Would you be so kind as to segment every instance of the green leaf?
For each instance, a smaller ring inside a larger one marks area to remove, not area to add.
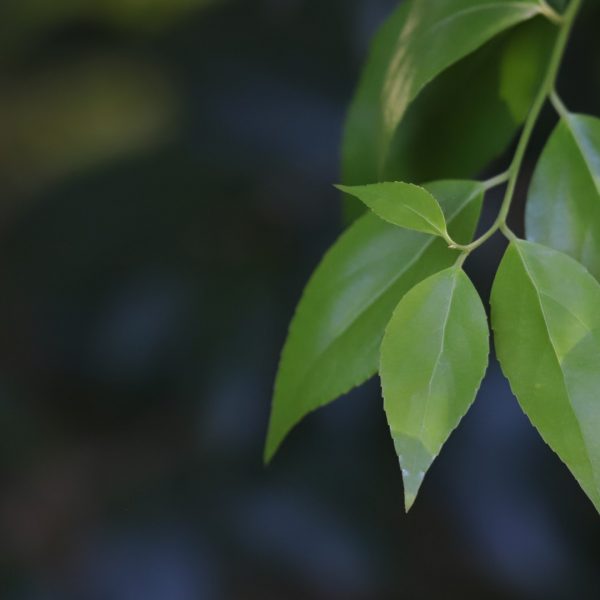
[[[405,24],[396,43],[384,80],[382,102],[382,123],[381,140],[384,145],[390,141],[409,104],[427,83],[446,68],[471,52],[502,31],[540,13],[539,2],[518,0],[432,0],[428,2],[416,1],[408,4]]]
[[[561,12],[567,7],[569,0],[547,0],[548,4],[550,5],[557,10]]]
[[[270,460],[287,433],[309,412],[332,401],[373,376],[377,372],[380,345],[385,327],[401,297],[416,284],[432,274],[451,265],[456,259],[456,251],[449,250],[444,240],[421,233],[400,229],[383,221],[373,214],[366,214],[343,234],[325,256],[308,283],[291,324],[276,379],[272,410],[265,450],[265,460]],[[428,184],[427,189],[439,200],[449,225],[450,232],[459,243],[466,243],[471,239],[479,215],[484,189],[480,183],[463,181],[447,181]]]
[[[556,26],[551,23],[546,19],[540,18],[517,27],[509,33],[507,41],[502,44],[502,50],[499,62],[499,88],[500,96],[508,109],[514,124],[519,124],[527,117],[534,99],[540,87],[557,32]]]
[[[529,112],[534,97],[542,81],[551,48],[556,35],[556,28],[544,19],[536,18],[502,34],[446,71],[425,87],[405,115],[389,150],[382,180],[400,180],[416,182],[453,178],[469,178],[478,173],[505,149]],[[356,168],[360,174],[360,166],[355,161],[346,168],[351,177]],[[343,183],[370,183],[374,181],[362,179]],[[367,159],[357,154],[357,160]],[[461,142],[457,152],[457,140]]]
[[[393,169],[400,168],[402,173],[386,171],[387,158],[394,135],[410,104],[426,85],[447,68],[478,48],[502,31],[539,13],[539,5],[535,2],[504,0],[409,0],[393,13],[375,38],[370,56],[349,112],[344,134],[342,179],[345,184],[366,184],[388,179],[423,181],[432,176],[417,177],[415,173],[405,171],[401,160],[394,156]],[[504,48],[500,48],[493,61],[483,60],[467,61],[460,71],[447,78],[443,87],[430,96],[435,103],[425,102],[424,113],[412,115],[408,134],[424,127],[434,134],[441,121],[443,138],[446,122],[459,124],[461,144],[470,136],[482,137],[477,132],[485,130],[482,144],[471,144],[468,160],[474,163],[463,171],[444,170],[444,176],[468,176],[485,165],[510,139],[519,123],[511,127],[490,118],[480,121],[487,126],[478,130],[473,125],[473,118],[480,115],[493,116],[511,120],[500,94],[498,58]],[[540,40],[533,35],[531,52],[522,54],[523,62],[535,61],[538,73],[543,70],[544,64],[534,46]],[[438,153],[452,164],[460,153],[447,151]],[[430,130],[427,125],[433,109],[440,118]],[[520,86],[508,86],[508,93],[522,95]],[[435,164],[435,157],[427,158],[418,155],[417,160]],[[428,148],[438,154],[431,141],[434,136],[427,136]],[[544,48],[550,28],[544,23]],[[401,158],[411,161],[411,153],[403,151]],[[400,141],[401,148],[413,147]],[[455,147],[456,136],[451,140]]]
[[[510,245],[502,261],[492,291],[492,317],[496,349],[501,365],[522,408],[543,438],[568,467],[596,507],[600,511],[600,383],[600,285],[583,266],[565,254],[531,242],[517,241]]]
[[[527,239],[550,246],[571,256],[588,268],[593,275],[600,279],[600,119],[583,115],[567,114],[558,124],[542,154],[530,187],[526,213]]]
[[[361,186],[335,186],[342,191],[350,194],[360,200],[381,218],[397,226],[447,238],[446,222],[443,212],[437,200],[424,188],[411,184],[399,182],[387,182]]]
[[[469,279],[461,268],[454,266],[426,279],[406,294],[400,302],[386,330],[381,349],[381,363],[380,372],[386,414],[402,470],[404,484],[406,511],[410,509],[427,471],[443,445],[473,402],[488,364],[489,337],[486,313],[479,296]]]

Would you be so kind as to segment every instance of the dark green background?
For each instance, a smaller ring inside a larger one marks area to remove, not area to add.
[[[591,504],[526,421],[493,362],[475,406],[432,469],[409,518],[403,514],[401,478],[384,420],[377,381],[309,418],[290,438],[270,469],[261,468],[261,453],[277,359],[293,309],[308,274],[340,230],[339,198],[331,184],[337,181],[342,122],[372,32],[396,3],[389,0],[76,1],[4,0],[0,6],[0,487],[0,597],[15,600],[372,599],[594,599],[600,591],[600,521]],[[589,0],[587,13],[580,19],[559,88],[570,109],[600,114],[600,49],[598,4]],[[485,297],[504,244],[496,237],[467,266]],[[539,126],[520,187],[514,222],[517,231],[528,174],[556,117],[548,109]],[[493,197],[482,220],[492,220],[499,200]]]

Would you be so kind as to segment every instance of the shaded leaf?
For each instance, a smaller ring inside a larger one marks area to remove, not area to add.
[[[386,330],[382,345],[380,373],[386,414],[402,470],[404,485],[406,510],[410,509],[427,471],[443,445],[473,402],[488,364],[489,337],[486,313],[479,296],[469,279],[461,268],[454,266],[424,280],[404,296],[394,313]]]
[[[428,191],[421,187],[411,184],[399,182],[385,182],[361,186],[336,186],[341,190],[359,199],[381,218],[397,226],[443,237],[447,237],[446,225],[444,215],[438,202]]]
[[[583,115],[569,114],[558,123],[542,154],[530,187],[526,213],[526,227],[528,239],[554,248],[568,254],[586,266],[596,278],[600,278],[600,119]]]
[[[496,349],[501,365],[522,408],[543,438],[569,468],[596,507],[600,511],[600,397],[600,285],[585,268],[567,255],[531,242],[517,241],[510,245],[501,263],[492,292],[492,317]]]
[[[499,89],[500,95],[510,113],[513,123],[521,123],[529,113],[534,98],[540,87],[557,31],[555,25],[542,18],[516,28],[507,35],[508,39],[502,46],[502,51],[499,63]]]
[[[538,14],[540,10],[539,2],[518,0],[432,0],[428,2],[416,1],[408,4],[405,24],[400,32],[388,65],[383,85],[380,142],[382,146],[380,159],[385,160],[386,146],[390,141],[409,104],[427,83],[446,68],[482,45],[501,31]]]
[[[327,253],[308,283],[291,324],[276,379],[272,410],[265,451],[265,460],[270,459],[287,433],[309,412],[333,400],[373,376],[377,372],[380,345],[384,330],[400,298],[417,283],[432,274],[451,265],[456,259],[456,252],[448,249],[443,240],[421,233],[400,229],[385,222],[372,214],[366,214],[344,233]],[[478,182],[447,181],[430,184],[426,187],[440,202],[454,239],[465,244],[471,239],[479,215],[484,189]]]
[[[507,31],[449,69],[427,85],[406,113],[390,147],[384,173],[384,180],[405,180],[417,182],[454,177],[468,178],[479,172],[493,159],[498,157],[507,146],[526,117],[543,78],[557,28],[544,19],[536,18]],[[460,145],[460,152],[457,151],[457,139]]]
[[[390,145],[410,103],[417,97],[424,86],[451,65],[492,38],[498,33],[540,12],[535,2],[443,0],[430,3],[412,0],[401,5],[385,23],[375,38],[370,55],[348,115],[344,133],[342,169],[342,179],[345,184],[365,184],[385,180],[423,181],[431,178],[471,176],[506,146],[519,123],[511,122],[513,118],[505,105],[506,93],[522,95],[521,86],[506,86],[500,95],[500,64],[507,40],[491,48],[492,52],[467,60],[445,80],[414,114],[406,114],[409,119],[407,136],[413,139],[417,129],[431,134],[419,139],[427,140],[429,150],[443,157],[440,171],[423,175],[405,167],[404,161],[415,162],[405,148],[414,149],[414,144],[405,142],[405,133],[396,143],[402,148],[395,152]],[[536,82],[541,76],[548,55],[537,51],[538,47],[546,48],[548,39],[555,32],[543,21],[537,28],[544,34],[527,36],[531,43],[521,60],[526,64],[533,62]],[[461,131],[461,143],[466,147],[464,160],[456,156],[462,153],[448,152],[455,146],[456,136],[445,135],[448,126],[452,132]],[[446,160],[453,165],[457,162],[464,166],[459,170],[445,169]],[[485,128],[474,128],[473,119],[486,124]],[[389,153],[394,155],[390,170],[386,169]],[[428,126],[433,115],[440,115],[434,126]],[[477,137],[477,143],[467,144],[471,136]],[[434,138],[439,138],[442,144],[431,144]],[[397,90],[402,91],[400,99],[395,98]],[[427,171],[431,167],[419,162]],[[441,121],[442,127],[439,133],[437,125]],[[487,137],[479,135],[485,130]]]

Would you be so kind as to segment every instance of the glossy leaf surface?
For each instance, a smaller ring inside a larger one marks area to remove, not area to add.
[[[441,208],[437,200],[424,188],[411,184],[400,182],[386,182],[360,186],[336,186],[342,191],[352,195],[360,200],[378,216],[386,221],[397,226],[443,237],[447,235],[445,219]]]
[[[409,106],[427,84],[447,68],[484,44],[502,31],[539,14],[539,5],[533,1],[493,0],[435,0],[431,2],[409,0],[393,13],[375,38],[369,61],[364,71],[346,123],[343,147],[343,181],[347,184],[366,184],[382,180],[390,147],[397,129]],[[468,102],[474,97],[483,100],[473,89],[482,86],[484,95],[493,95],[497,106],[503,103],[497,100],[500,91],[496,76],[493,80],[484,77],[482,85],[473,76],[472,65],[468,65],[465,82],[469,89],[462,97]],[[448,106],[448,97],[456,96],[457,83],[455,78],[444,88],[449,94],[436,95],[436,105],[442,105],[445,114],[454,113]],[[419,180],[411,173],[385,178]],[[488,60],[484,72],[496,75]],[[509,88],[511,94],[523,94],[514,86]],[[481,112],[482,102],[474,105],[475,110]],[[523,61],[529,62],[529,55],[524,55]],[[422,119],[412,119],[416,125]],[[468,128],[462,127],[463,131],[468,135]],[[464,123],[472,126],[472,121],[468,120]]]
[[[450,434],[456,427],[474,400],[488,363],[489,343],[487,317],[479,295],[462,269],[454,266],[426,279],[405,295],[396,309],[386,330],[382,345],[380,373],[386,414],[402,470],[407,511],[412,506],[425,474]]]
[[[269,460],[289,430],[309,412],[335,399],[376,374],[379,360],[379,349],[384,330],[400,298],[417,283],[432,274],[451,265],[456,259],[456,251],[449,250],[444,240],[421,233],[399,229],[383,221],[373,214],[366,214],[345,232],[328,252],[309,281],[295,314],[283,352],[276,380],[271,417],[265,451],[265,459]],[[449,231],[458,242],[466,242],[471,239],[480,212],[483,189],[480,183],[451,181],[430,184],[426,187],[439,200],[449,225]]]
[[[428,85],[411,105],[397,130],[388,154],[383,180],[397,180],[419,182],[454,177],[468,178],[479,172],[505,149],[528,113],[534,96],[538,90],[557,29],[542,18],[536,18],[502,34],[440,75]],[[460,153],[456,150],[460,139]]]
[[[600,503],[600,285],[583,266],[565,254],[531,242],[519,241],[511,243],[500,266],[492,292],[492,316],[497,354],[502,367],[521,406],[543,438],[569,468],[599,511]]]
[[[600,119],[589,116],[570,114],[560,121],[547,144],[538,164],[530,189],[526,215],[527,238],[532,241],[544,244],[566,253],[576,259],[589,269],[592,274],[600,279]]]

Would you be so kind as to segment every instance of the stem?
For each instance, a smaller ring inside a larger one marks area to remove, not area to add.
[[[463,268],[464,263],[467,258],[469,254],[468,252],[465,252],[461,253],[456,261],[454,266],[459,269]]]
[[[506,222],[512,203],[516,186],[526,151],[536,124],[542,110],[549,97],[554,98],[554,90],[558,74],[574,22],[581,6],[582,0],[571,0],[568,8],[561,18],[560,29],[551,56],[547,71],[541,86],[531,108],[523,129],[515,154],[508,170],[508,183],[504,198],[498,215],[492,226],[479,238],[468,245],[456,246],[456,249],[466,252],[471,252],[488,240],[496,231],[501,230],[510,238],[515,236],[507,227]]]
[[[510,176],[509,170],[506,171],[483,182],[482,184],[485,190],[486,191],[490,191],[489,190],[502,184],[507,182]]]
[[[566,119],[568,118],[569,112],[557,93],[555,89],[550,95],[550,99],[553,106],[556,111],[561,118]]]

